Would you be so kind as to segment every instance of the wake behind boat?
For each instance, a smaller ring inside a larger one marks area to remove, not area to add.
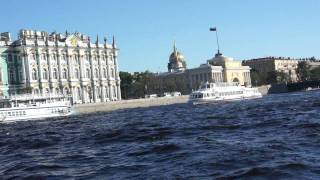
[[[263,95],[259,92],[257,88],[251,88],[239,85],[239,83],[205,83],[200,86],[199,90],[192,92],[188,100],[194,104],[198,104],[210,102],[229,101],[248,99],[261,98],[262,96]]]
[[[6,97],[0,99],[0,122],[9,122],[23,120],[38,119],[52,117],[66,116],[71,115],[72,111],[71,110],[71,103],[69,97],[65,96],[61,94],[51,94],[39,95],[25,94],[23,95],[17,95]]]

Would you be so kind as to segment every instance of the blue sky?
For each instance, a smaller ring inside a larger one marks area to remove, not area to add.
[[[20,28],[44,30],[50,32],[54,31],[63,32],[67,31],[72,32],[77,31],[89,35],[94,40],[97,34],[103,39],[106,34],[110,42],[113,34],[115,35],[117,44],[120,49],[119,58],[119,66],[121,71],[143,71],[147,70],[156,71],[166,71],[169,56],[172,51],[172,44],[175,39],[179,51],[183,52],[189,68],[196,67],[213,56],[216,51],[215,34],[209,31],[209,27],[216,26],[219,32],[220,46],[222,53],[240,60],[268,56],[312,57],[310,56],[320,57],[320,0],[225,0],[221,1],[209,0],[116,0],[112,1],[104,0],[9,0],[0,0],[1,14],[0,32],[9,31],[15,36]]]

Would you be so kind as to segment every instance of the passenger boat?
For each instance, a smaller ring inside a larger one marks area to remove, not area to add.
[[[23,95],[16,95],[8,97],[4,97],[0,98],[0,122],[9,122],[22,120],[39,119],[51,117],[67,116],[72,114],[70,98],[64,95],[60,94],[33,95],[29,94],[25,94]]]
[[[257,88],[252,88],[239,85],[239,83],[206,83],[202,84],[198,90],[191,93],[190,97],[189,98],[189,102],[191,102],[194,104],[198,104],[210,102],[229,101],[248,99],[261,98],[262,94],[259,92]]]

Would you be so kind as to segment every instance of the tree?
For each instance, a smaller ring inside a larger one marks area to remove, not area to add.
[[[313,69],[310,71],[310,79],[315,81],[319,81],[320,79],[320,67],[317,67]]]
[[[250,73],[251,81],[254,86],[258,86],[263,85],[267,83],[266,80],[266,78],[264,74],[260,73],[255,69],[252,69]]]
[[[123,99],[128,99],[128,95],[130,90],[130,86],[131,86],[133,81],[133,77],[130,73],[126,72],[119,72],[120,80],[121,78],[121,83],[120,88],[121,86],[121,92],[122,92],[121,94]]]
[[[277,83],[277,71],[271,71],[267,73],[266,82],[266,83],[270,84]]]
[[[276,72],[277,80],[278,83],[287,83],[291,80],[289,75],[287,73],[280,71],[281,72]]]
[[[307,65],[309,64],[305,61],[300,61],[298,64],[297,73],[298,79],[301,81],[305,81],[310,80],[311,76],[310,65]]]

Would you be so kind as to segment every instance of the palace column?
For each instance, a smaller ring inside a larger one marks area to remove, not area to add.
[[[41,60],[41,55],[39,55],[39,50],[37,47],[36,54],[36,58],[38,70],[38,85],[40,89],[40,93],[42,94],[43,93],[42,82],[42,75]]]
[[[121,94],[120,81],[117,83],[117,99],[120,100],[121,100]]]
[[[57,57],[58,71],[59,84],[59,88],[60,92],[59,92],[60,94],[63,90],[62,89],[62,79],[61,81],[62,77],[61,64],[61,55],[58,49],[57,52]]]
[[[27,55],[28,57],[27,53],[23,53],[21,57],[22,69],[22,80],[24,85],[26,86],[27,85],[26,70],[27,67],[25,62],[27,59]]]

